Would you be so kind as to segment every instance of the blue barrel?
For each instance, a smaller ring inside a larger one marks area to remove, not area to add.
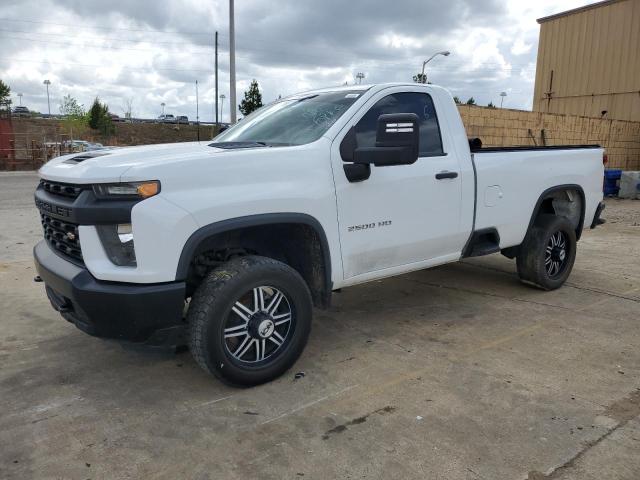
[[[622,170],[618,169],[607,169],[604,173],[604,196],[617,196],[619,191],[621,174],[622,174]]]

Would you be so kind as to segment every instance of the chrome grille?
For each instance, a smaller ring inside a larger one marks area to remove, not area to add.
[[[78,225],[62,221],[41,212],[41,221],[44,232],[44,237],[51,247],[64,254],[79,261],[83,261],[79,238]]]

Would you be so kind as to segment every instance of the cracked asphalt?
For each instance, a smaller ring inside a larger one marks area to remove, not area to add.
[[[0,479],[101,479],[105,478],[260,479],[398,478],[419,479],[629,479],[640,479],[640,201],[607,200],[606,225],[584,233],[569,283],[555,292],[538,291],[517,282],[514,263],[498,254],[346,289],[335,295],[332,309],[316,312],[310,344],[294,369],[275,382],[251,389],[230,389],[203,373],[186,353],[125,348],[118,344],[89,337],[60,318],[48,305],[42,285],[33,283],[32,247],[42,235],[31,196],[37,180],[33,173],[0,173],[0,464]]]

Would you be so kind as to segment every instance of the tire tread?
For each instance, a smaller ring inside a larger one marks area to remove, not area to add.
[[[567,218],[551,214],[542,214],[537,219],[525,237],[516,260],[517,269],[520,280],[524,283],[546,290],[551,290],[561,287],[571,272],[575,258],[576,246],[576,238],[574,229]],[[544,254],[550,233],[554,232],[560,229],[564,230],[568,235],[571,246],[570,259],[566,270],[560,279],[550,279],[544,268],[544,262],[540,262],[540,256]]]
[[[210,272],[196,290],[191,300],[187,316],[188,324],[188,340],[189,348],[195,361],[204,371],[213,375],[220,380],[227,384],[238,386],[223,375],[220,370],[211,366],[207,342],[207,329],[212,311],[215,311],[215,303],[229,283],[246,273],[257,268],[263,267],[278,271],[285,275],[294,275],[305,288],[307,293],[309,303],[311,304],[311,295],[305,282],[298,272],[287,265],[274,259],[266,257],[252,255],[233,258]]]

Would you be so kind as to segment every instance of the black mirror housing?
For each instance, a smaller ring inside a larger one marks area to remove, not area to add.
[[[402,113],[398,114],[382,114],[378,118],[376,141],[376,147],[393,147],[404,146],[411,147],[417,158],[418,153],[419,131],[419,119],[417,115],[412,113]]]
[[[356,163],[372,164],[379,166],[406,165],[414,163],[418,159],[419,149],[419,119],[417,115],[412,113],[401,113],[397,114],[384,114],[379,116],[377,125],[376,146],[356,148],[352,160]]]

